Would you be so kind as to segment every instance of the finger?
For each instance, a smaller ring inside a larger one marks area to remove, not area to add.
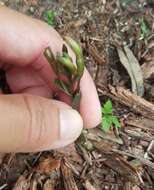
[[[43,79],[38,73],[38,72],[31,67],[32,66],[20,67],[14,66],[7,70],[6,74],[6,78],[10,88],[13,93],[27,93],[35,95],[38,95],[43,97],[50,98],[52,97],[52,91]]]
[[[83,125],[82,119],[79,114],[68,106],[62,103],[56,101],[50,100],[40,97],[23,94],[24,95],[0,95],[0,124],[1,122],[0,131],[0,152],[28,152],[46,150],[62,147],[72,142],[80,135]]]
[[[89,128],[96,127],[99,123],[100,125],[102,115],[101,114],[101,107],[97,92],[96,88],[92,79],[88,71],[85,68],[84,74],[81,80],[81,81],[80,85],[81,93],[80,112],[83,117],[84,126],[87,128]]]
[[[50,46],[55,55],[60,49],[61,51],[63,41],[59,34],[51,27],[47,25],[47,24],[36,19],[31,18],[18,12],[14,11],[3,6],[0,6],[0,22],[2,27],[0,27],[0,40],[2,45],[4,46],[0,46],[0,59],[2,63],[16,64],[22,66],[28,65],[31,64],[37,60],[43,51],[48,45],[50,40],[51,42]]]

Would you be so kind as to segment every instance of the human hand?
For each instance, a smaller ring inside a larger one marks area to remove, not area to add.
[[[2,6],[0,6],[0,68],[5,69],[7,81],[13,93],[9,95],[0,94],[0,152],[28,152],[52,149],[62,147],[74,141],[80,134],[83,126],[87,128],[95,127],[96,125],[100,123],[101,117],[100,105],[94,84],[87,70],[85,70],[80,86],[82,95],[80,106],[80,114],[76,111],[66,104],[67,100],[64,94],[60,93],[56,87],[52,82],[56,76],[43,55],[44,49],[49,45],[55,55],[62,50],[63,41],[59,34],[56,31],[46,24],[38,20],[33,19]],[[52,99],[53,93],[58,93],[59,97],[59,101]],[[75,59],[74,54],[69,50],[70,55]]]

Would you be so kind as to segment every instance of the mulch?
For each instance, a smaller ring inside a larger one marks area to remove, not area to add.
[[[75,0],[58,0],[60,1],[52,0],[4,0],[0,3],[34,17],[47,21],[44,13],[48,10],[56,11],[56,15],[53,26],[62,35],[69,35],[76,39],[81,43],[83,50],[85,59],[85,63],[96,85],[101,103],[105,103],[109,99],[112,101],[115,115],[119,118],[121,125],[120,129],[113,128],[108,132],[104,132],[99,125],[96,129],[84,130],[78,140],[74,143],[65,148],[57,150],[51,151],[27,154],[0,154],[0,190],[5,190],[9,189],[18,190],[22,189],[27,190],[105,190],[154,190],[154,4],[152,0]],[[129,68],[124,66],[124,54],[130,64],[135,61],[142,73],[138,76],[137,72],[133,70],[131,71],[136,74],[133,80],[128,72]],[[0,84],[3,91],[10,92],[8,86],[6,86],[5,73],[0,70]],[[131,87],[135,80],[137,89],[141,84],[145,94],[139,94]],[[144,83],[138,83],[138,77],[142,77]],[[125,46],[129,52],[126,56]],[[119,49],[123,54],[119,54]]]

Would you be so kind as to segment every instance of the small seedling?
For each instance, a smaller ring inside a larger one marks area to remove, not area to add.
[[[109,131],[111,126],[113,125],[117,128],[120,128],[121,126],[121,125],[118,119],[114,114],[113,116],[113,111],[112,102],[109,100],[103,105],[102,110],[102,115],[103,113],[102,121],[101,125],[103,130],[107,132],[108,131]]]
[[[143,16],[140,21],[141,35],[142,40],[145,36],[147,36],[148,33],[149,35],[149,29],[146,23],[145,22]]]
[[[73,51],[76,56],[76,64],[73,64],[73,61],[71,57],[69,56],[67,47],[64,43],[62,49],[62,53],[58,53],[56,57],[55,58],[50,47],[47,47],[44,52],[44,54],[46,58],[51,66],[57,77],[56,78],[54,82],[59,89],[69,96],[72,100],[72,106],[74,109],[78,109],[79,104],[81,96],[80,88],[79,83],[80,85],[80,80],[83,74],[84,70],[84,61],[81,47],[79,45],[76,41],[69,37],[65,37],[64,39],[67,44]],[[65,80],[62,78],[65,77]]]
[[[53,26],[54,25],[55,15],[56,17],[56,12],[52,10],[49,10],[45,12],[45,18],[50,26]]]

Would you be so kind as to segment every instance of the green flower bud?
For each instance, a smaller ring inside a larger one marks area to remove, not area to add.
[[[73,51],[74,52],[76,56],[77,72],[77,77],[79,80],[82,76],[84,71],[84,61],[81,47],[80,46],[76,41],[69,37],[66,37],[64,38],[67,43]]]
[[[64,36],[64,39],[73,51],[77,57],[78,59],[78,57],[82,56],[82,50],[78,43],[70,37],[66,36],[65,38]]]
[[[69,56],[68,54],[67,58],[65,55],[65,57],[63,56],[59,56],[61,55],[57,56],[57,59],[58,63],[59,63],[63,66],[72,74],[76,74],[77,70],[75,66],[72,62],[72,61]]]

